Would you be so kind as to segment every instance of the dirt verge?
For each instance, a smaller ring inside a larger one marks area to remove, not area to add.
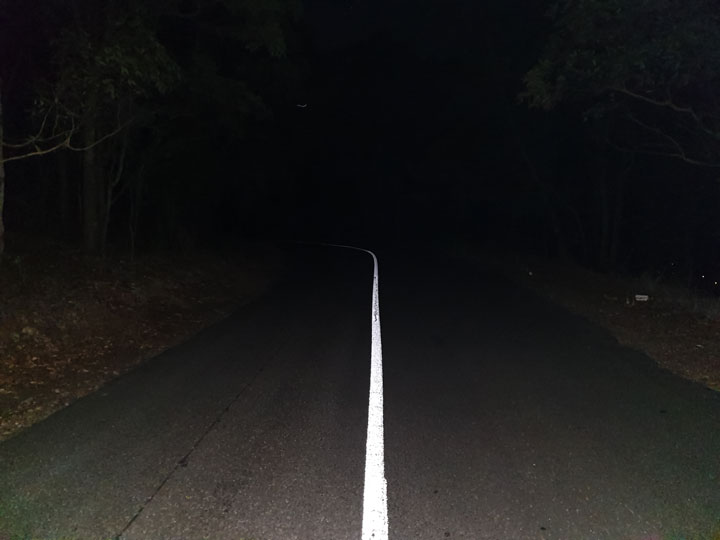
[[[516,259],[502,261],[501,267],[526,286],[571,311],[609,330],[621,344],[642,351],[657,362],[659,366],[685,378],[698,382],[715,391],[720,391],[720,299],[703,296],[688,290],[646,278],[634,278],[597,273],[568,262],[550,261],[526,257],[520,262]]]
[[[0,440],[6,439],[134,368],[143,361],[188,338],[203,328],[225,317],[241,304],[262,293],[282,267],[282,259],[277,251],[263,246],[248,246],[237,254],[223,257],[216,254],[158,255],[134,261],[116,257],[90,258],[61,246],[44,246],[31,252],[8,256],[0,267]]]

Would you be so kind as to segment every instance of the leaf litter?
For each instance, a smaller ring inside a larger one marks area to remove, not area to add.
[[[61,246],[44,245],[10,260],[22,259],[22,266],[5,261],[0,267],[0,441],[7,439],[134,368],[146,360],[181,342],[228,315],[241,304],[266,289],[282,264],[282,258],[276,250],[265,246],[249,246],[240,255],[226,256],[204,253],[181,256],[166,254],[130,261],[115,257],[90,258]]]

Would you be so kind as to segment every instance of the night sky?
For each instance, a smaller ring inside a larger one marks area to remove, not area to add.
[[[554,27],[547,15],[549,2],[328,2],[317,0],[306,4],[313,54],[313,81],[303,119],[315,142],[311,171],[313,188],[306,190],[318,234],[338,239],[359,237],[357,241],[447,244],[462,240],[491,249],[531,251],[541,255],[573,257],[599,269],[661,274],[690,282],[701,274],[718,272],[717,176],[715,167],[693,167],[665,156],[621,153],[597,142],[596,132],[609,127],[594,127],[586,114],[589,104],[572,104],[548,112],[531,108],[519,100],[524,76],[538,60]],[[617,238],[610,262],[607,252],[607,235]],[[616,220],[616,232],[608,233],[608,222]]]
[[[527,40],[534,38],[525,21],[511,29],[516,8],[508,4],[496,11],[469,1],[442,6],[432,3],[335,3],[318,1],[307,4],[315,68],[307,107],[301,120],[315,142],[311,171],[315,189],[306,192],[317,218],[322,217],[330,227],[323,232],[330,235],[367,235],[369,241],[423,242],[448,240],[449,236],[483,236],[512,193],[511,179],[498,179],[503,170],[514,174],[516,149],[508,148],[513,120],[507,110],[514,107],[523,71],[533,62]],[[509,41],[506,31],[513,31],[516,37]]]

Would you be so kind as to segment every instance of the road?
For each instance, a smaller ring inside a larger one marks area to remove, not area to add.
[[[385,451],[390,539],[704,539],[720,532],[720,400],[716,394],[661,371],[642,354],[620,347],[607,333],[516,286],[479,264],[416,254],[380,253],[380,304],[383,336]],[[362,252],[305,246],[294,251],[287,276],[274,289],[227,320],[0,445],[0,538],[243,539],[247,540],[360,539],[369,386],[371,258]]]

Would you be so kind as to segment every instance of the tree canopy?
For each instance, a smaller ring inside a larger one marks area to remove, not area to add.
[[[57,176],[64,179],[81,178],[82,200],[79,208],[86,248],[93,252],[103,249],[114,204],[134,190],[139,194],[121,204],[132,215],[137,215],[137,205],[164,206],[173,198],[175,204],[198,205],[197,188],[198,177],[190,172],[189,163],[230,164],[228,141],[234,141],[234,182],[243,182],[237,149],[272,120],[277,100],[298,77],[286,60],[294,40],[293,28],[300,14],[300,0],[111,0],[99,3],[94,0],[54,0],[29,6],[21,0],[0,0],[0,106],[0,125],[0,164],[37,156],[54,156],[57,151],[76,150],[83,154],[82,160],[59,158]],[[165,188],[130,188],[134,184],[146,184],[139,176],[153,176],[152,183]],[[64,185],[60,199],[72,199],[72,193]],[[4,173],[1,169],[0,191],[4,192]],[[176,208],[172,219],[182,221]],[[0,223],[3,217],[0,197]],[[190,194],[180,203],[183,193]]]
[[[716,90],[720,81],[720,12],[713,0],[562,0],[553,3],[549,13],[556,26],[542,55],[525,77],[525,90],[521,96],[533,107],[552,109],[564,102],[583,105],[586,120],[610,119],[617,120],[610,142],[623,149],[673,157],[695,165],[720,166],[720,102]]]

